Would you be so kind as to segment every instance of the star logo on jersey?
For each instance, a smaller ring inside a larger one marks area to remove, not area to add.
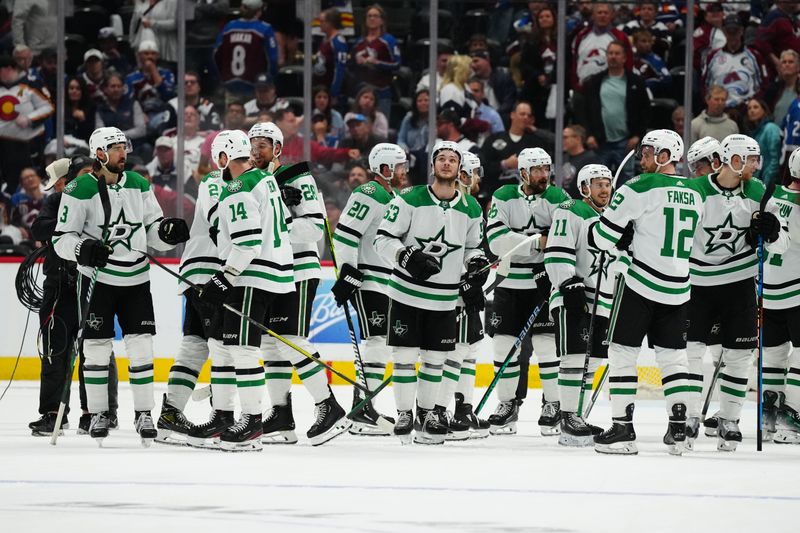
[[[122,244],[127,250],[131,250],[131,239],[137,230],[141,228],[143,224],[136,222],[129,222],[126,218],[124,209],[121,209],[116,221],[110,224],[110,228],[108,241],[111,247],[115,248],[118,244]]]
[[[446,240],[445,229],[443,226],[440,231],[431,238],[425,239],[418,237],[416,239],[423,252],[424,252],[436,258],[440,265],[441,265],[444,258],[450,253],[460,249],[462,246],[451,243]]]
[[[393,331],[396,335],[400,337],[404,336],[407,332],[408,330],[408,326],[404,324],[399,320],[398,319],[392,327]]]
[[[376,327],[380,327],[384,324],[385,320],[385,314],[380,314],[376,311],[373,310],[371,315],[368,319],[371,326]]]
[[[104,321],[103,317],[97,317],[94,313],[90,313],[90,314],[86,321],[86,325],[90,328],[98,332],[102,326]]]
[[[498,327],[502,321],[502,317],[496,314],[496,312],[493,312],[489,320],[490,325],[494,328]]]
[[[598,269],[599,257],[601,252],[597,249],[591,248],[587,248],[591,256],[590,275],[592,277],[596,276]],[[607,279],[608,275],[608,268],[611,263],[617,258],[610,253],[611,252],[606,252],[603,264],[603,272],[602,277]]]
[[[710,228],[703,228],[709,237],[706,243],[706,254],[710,254],[718,250],[725,249],[731,253],[735,253],[737,241],[746,233],[747,228],[741,228],[734,225],[732,217],[732,213],[729,213],[723,222],[718,226]]]

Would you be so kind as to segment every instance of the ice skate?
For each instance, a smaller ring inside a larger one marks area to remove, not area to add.
[[[703,421],[704,428],[704,434],[708,437],[716,437],[718,428],[719,420],[719,411],[711,417],[707,418]]]
[[[737,446],[742,440],[742,435],[739,429],[738,421],[724,419],[720,417],[718,420],[719,422],[717,435],[718,439],[717,449],[720,451],[725,451],[732,452],[736,450]]]
[[[186,445],[188,433],[192,426],[191,422],[185,417],[182,411],[171,405],[167,401],[167,397],[165,393],[163,400],[161,412],[157,424],[158,435],[155,440],[157,443],[182,446]]]
[[[293,418],[291,398],[291,392],[286,395],[286,403],[283,405],[275,405],[266,412],[263,416],[263,433],[261,439],[262,444],[295,444],[298,440],[295,431],[295,423]]]
[[[92,415],[88,413],[81,414],[79,421],[79,425],[77,431],[76,430],[77,435],[88,435],[92,418]]]
[[[95,439],[101,448],[103,445],[103,440],[108,436],[109,430],[109,413],[106,411],[94,414],[93,413],[89,431],[90,436]]]
[[[800,413],[791,407],[785,404],[780,407],[777,419],[777,430],[774,437],[774,442],[782,444],[800,444]]]
[[[472,404],[465,403],[464,395],[460,393],[455,393],[455,411],[453,415],[454,419],[469,426],[469,439],[479,439],[488,437],[490,425],[488,421],[478,418],[474,413]]]
[[[632,421],[633,421],[634,404],[629,404],[626,408],[626,416],[612,419],[613,423],[611,428],[594,437],[594,446],[596,453],[613,454],[634,455],[639,453],[635,443],[636,436]]]
[[[118,419],[117,412],[116,410],[111,410],[108,412],[109,424],[109,430],[117,430],[119,427],[119,423]]]
[[[54,430],[57,416],[57,413],[46,413],[37,420],[28,424],[28,426],[32,432],[32,436],[51,436]],[[59,436],[64,434],[64,429],[69,429],[69,425],[66,414],[63,415],[59,432]]]
[[[500,402],[497,407],[495,413],[489,416],[488,421],[490,425],[489,432],[493,435],[502,435],[506,434],[511,435],[516,434],[519,409],[519,404],[514,400]]]
[[[349,429],[353,422],[345,417],[346,413],[336,400],[331,392],[330,397],[315,405],[315,413],[316,421],[307,432],[307,436],[310,442],[314,447],[325,443],[340,435]]]
[[[447,432],[445,436],[445,440],[452,441],[461,441],[469,439],[470,433],[470,427],[468,423],[464,423],[455,419],[452,413],[447,411],[445,407],[441,406],[436,406],[434,409],[438,417],[439,423],[447,428]]]
[[[371,436],[387,436],[392,434],[391,431],[380,427],[377,422],[378,418],[382,416],[394,426],[394,420],[390,417],[386,417],[377,412],[371,401],[365,404],[362,409],[352,415],[352,425],[348,432],[354,435]],[[353,397],[353,408],[359,403],[364,400],[357,391]]]
[[[447,427],[440,423],[438,415],[435,410],[429,410],[417,407],[417,415],[414,424],[414,442],[418,444],[436,445],[443,444],[448,431]]]
[[[667,445],[669,454],[681,456],[685,448],[686,436],[686,405],[682,403],[678,403],[672,406],[672,413],[669,417],[668,429],[663,438],[664,445]]]
[[[561,429],[560,424],[561,418],[560,401],[546,402],[543,397],[542,404],[542,410],[538,422],[542,436],[552,436],[561,434]]]
[[[224,451],[234,452],[255,451],[262,451],[261,436],[263,432],[262,414],[242,414],[240,420],[223,431],[219,438],[219,447]]]
[[[412,432],[414,424],[414,418],[411,410],[407,410],[405,411],[398,411],[398,418],[394,428],[394,435],[398,437],[404,445],[412,443]]]
[[[764,391],[762,407],[763,411],[762,424],[762,436],[764,441],[772,441],[777,430],[776,425],[779,408],[781,403],[781,398],[777,392],[773,391]]]
[[[699,430],[700,422],[699,417],[688,417],[686,423],[686,442],[685,446],[687,451],[693,451],[694,442],[699,434]]]
[[[591,446],[594,441],[594,436],[592,427],[588,425],[582,417],[573,412],[565,412],[561,412],[561,431],[558,443],[563,446],[574,447],[582,447]]]
[[[229,411],[213,410],[209,420],[202,424],[192,426],[189,431],[187,438],[187,443],[191,446],[199,448],[217,448],[219,443],[219,438],[223,431],[234,424],[233,411]]]
[[[135,416],[135,428],[141,439],[141,443],[143,447],[148,448],[157,436],[158,432],[155,427],[150,411],[136,411]]]

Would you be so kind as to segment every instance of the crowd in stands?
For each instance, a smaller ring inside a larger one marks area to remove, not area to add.
[[[685,1],[568,1],[565,102],[556,101],[557,1],[440,0],[434,88],[427,75],[429,2],[414,0],[388,0],[379,4],[356,0],[318,0],[320,11],[313,23],[312,70],[304,74],[302,2],[283,0],[110,0],[103,2],[74,0],[66,25],[66,89],[64,101],[57,103],[56,0],[0,0],[0,243],[30,239],[30,223],[42,202],[44,166],[55,158],[56,109],[63,104],[66,154],[88,153],[87,139],[94,128],[112,124],[123,130],[135,146],[128,166],[149,178],[166,213],[175,214],[180,201],[189,221],[199,180],[211,169],[210,144],[220,129],[247,129],[255,122],[273,120],[284,133],[282,163],[303,161],[302,121],[311,122],[311,164],[333,221],[353,187],[369,179],[365,159],[376,142],[396,142],[409,153],[409,185],[428,182],[429,109],[436,102],[436,134],[480,155],[485,170],[480,200],[485,204],[495,188],[517,180],[516,154],[524,147],[541,147],[553,154],[558,134],[563,139],[563,167],[554,169],[554,180],[576,197],[575,177],[583,165],[597,161],[614,169],[650,128],[673,127],[682,133],[685,120],[691,122],[692,141],[707,135],[720,139],[735,131],[749,134],[759,141],[763,156],[761,180],[782,180],[786,155],[800,144],[800,2],[784,0],[697,1],[694,35],[685,35]],[[184,123],[184,197],[178,199],[177,120]],[[186,49],[178,49],[177,6],[187,5]],[[303,76],[312,76],[312,116],[303,117]],[[686,116],[682,106],[685,76],[692,76],[692,116]],[[684,65],[686,38],[693,39],[693,64]],[[179,110],[176,83],[184,83],[187,106]],[[186,75],[176,80],[177,61],[185,57]],[[556,114],[564,113],[566,128],[555,132]]]

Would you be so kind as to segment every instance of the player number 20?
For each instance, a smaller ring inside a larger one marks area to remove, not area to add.
[[[358,220],[363,220],[367,214],[369,210],[369,206],[365,204],[355,201],[350,209],[348,210],[347,215],[354,218]]]

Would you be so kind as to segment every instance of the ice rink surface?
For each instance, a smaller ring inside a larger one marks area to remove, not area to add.
[[[0,404],[0,532],[167,532],[308,531],[607,532],[709,532],[800,532],[800,447],[765,443],[764,452],[755,452],[755,405],[747,402],[741,426],[746,438],[735,453],[716,452],[716,441],[701,435],[694,453],[672,458],[661,441],[667,423],[663,400],[639,400],[635,416],[639,456],[602,456],[590,449],[568,449],[557,446],[557,437],[541,437],[536,423],[539,413],[540,390],[532,390],[522,409],[518,435],[437,446],[402,446],[395,438],[342,436],[317,449],[306,444],[305,435],[313,417],[313,405],[307,393],[295,385],[293,399],[300,443],[292,446],[266,446],[261,453],[231,453],[158,445],[143,449],[132,427],[132,401],[127,382],[120,385],[120,430],[112,433],[101,450],[89,436],[77,436],[78,409],[70,417],[72,428],[52,448],[46,438],[32,438],[26,424],[36,417],[38,383],[17,381]],[[592,413],[591,421],[605,427],[610,423],[610,406],[604,398]],[[195,423],[207,419],[208,402],[191,403],[186,412]],[[394,412],[391,390],[380,396],[377,406],[387,414]],[[342,405],[350,406],[351,388],[333,387]],[[156,384],[158,407],[165,384]]]

